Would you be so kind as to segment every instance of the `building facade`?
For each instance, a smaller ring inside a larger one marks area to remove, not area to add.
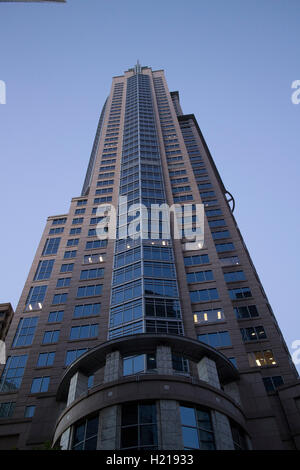
[[[4,341],[11,323],[14,313],[13,309],[10,303],[2,303],[4,304],[0,304],[0,340]]]
[[[300,384],[297,373],[269,303],[234,217],[234,199],[225,188],[194,116],[182,114],[178,92],[170,92],[163,72],[138,65],[113,79],[111,90],[101,114],[81,195],[72,199],[69,213],[49,217],[6,340],[8,355],[0,380],[0,449],[41,447],[47,442],[63,449],[300,449]],[[161,214],[149,223],[141,203],[146,211],[156,204],[176,205],[171,218],[172,228],[182,216],[181,207],[191,204],[190,227],[197,222],[196,206],[204,210],[204,244],[193,250],[183,237],[168,237]],[[99,230],[110,235],[113,218],[112,208],[117,208],[116,237],[99,237]],[[142,236],[134,238],[130,232],[133,226]]]

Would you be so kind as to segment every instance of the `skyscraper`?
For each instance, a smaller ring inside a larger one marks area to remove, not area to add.
[[[101,114],[81,195],[72,199],[69,213],[49,217],[7,337],[8,358],[0,380],[0,448],[31,449],[49,441],[63,449],[300,449],[300,383],[284,340],[234,217],[234,199],[225,188],[194,116],[182,114],[178,92],[169,92],[164,72],[138,65],[113,79],[112,87]],[[192,248],[183,236],[169,238],[161,212],[150,223],[147,214],[154,204],[173,206],[172,227],[182,218],[181,207],[190,203],[190,227],[197,222],[197,206],[204,210],[204,243]],[[99,237],[100,232],[110,235],[114,208],[117,208],[116,237]],[[129,230],[143,235],[135,238]]]

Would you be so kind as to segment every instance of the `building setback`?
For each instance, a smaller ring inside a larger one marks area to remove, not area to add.
[[[27,449],[41,447],[47,442],[68,449],[300,449],[300,382],[286,345],[234,217],[234,200],[225,188],[194,116],[182,114],[178,92],[170,92],[163,72],[138,65],[113,79],[111,90],[101,114],[81,196],[73,198],[68,214],[49,217],[6,339],[7,359],[0,379],[0,449]],[[149,228],[144,217],[140,224],[143,238],[121,238],[136,215],[123,202],[119,207],[116,238],[100,239],[95,231],[105,215],[112,217],[111,209],[118,206],[119,196],[127,197],[128,205],[143,203],[148,209],[153,204],[204,204],[204,246],[196,250],[189,249],[184,239],[168,239],[159,220],[156,237],[147,238]],[[105,204],[106,214],[99,214],[98,206]]]

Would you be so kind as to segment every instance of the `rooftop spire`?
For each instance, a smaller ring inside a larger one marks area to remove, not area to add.
[[[141,66],[139,60],[137,60],[137,64],[135,66],[135,73],[141,73]]]

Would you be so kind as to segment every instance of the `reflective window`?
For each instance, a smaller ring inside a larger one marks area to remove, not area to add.
[[[214,280],[213,273],[210,269],[209,271],[200,271],[189,273],[186,274],[187,280],[188,283],[192,283],[201,282],[210,281]]]
[[[37,367],[43,367],[52,366],[54,362],[55,356],[55,352],[47,352],[43,353],[40,353],[38,359],[37,363]]]
[[[156,358],[155,354],[140,354],[142,355],[129,356],[123,358],[123,375],[125,376],[145,372],[148,370],[152,370],[156,368]]]
[[[142,308],[142,302],[140,299],[135,301],[127,303],[118,307],[111,308],[110,315],[110,326],[112,327],[135,320],[142,317],[143,313]]]
[[[72,450],[97,450],[97,442],[99,422],[98,417],[93,417],[86,420],[74,426],[74,432],[73,436]]]
[[[77,297],[83,297],[96,296],[101,295],[103,286],[100,284],[98,285],[91,285],[79,287],[77,291]]]
[[[99,315],[101,310],[101,304],[99,303],[92,303],[94,304],[90,304],[76,305],[74,309],[74,317],[76,318],[81,317],[85,317],[95,315]]]
[[[190,291],[190,296],[191,302],[201,302],[220,299],[219,298],[219,297],[217,289],[213,288],[214,289],[205,289],[193,291]]]
[[[179,301],[175,300],[171,300],[156,298],[146,298],[145,303],[145,308],[146,316],[161,317],[180,318],[181,311],[180,309],[180,305]]]
[[[284,384],[283,378],[280,376],[274,376],[270,377],[264,377],[263,380],[264,385],[267,392],[274,392],[280,386]]]
[[[63,310],[58,310],[60,311],[54,311],[49,313],[48,318],[48,323],[61,322],[63,318],[64,312]]]
[[[4,403],[0,403],[0,418],[9,418],[13,416],[14,411],[16,403],[17,402],[8,402]]]
[[[33,406],[26,406],[24,416],[26,418],[31,418],[33,417],[35,412],[36,406],[32,405]]]
[[[44,256],[47,255],[52,255],[57,253],[61,239],[60,237],[56,237],[58,238],[53,238],[47,239],[44,247],[42,255]]]
[[[210,412],[204,409],[185,406],[180,406],[180,411],[183,437],[184,449],[215,450],[214,437],[210,413]]]
[[[54,260],[43,260],[45,261],[40,261],[34,277],[34,281],[41,280],[49,279],[51,275],[54,263]]]
[[[42,393],[47,392],[49,387],[50,381],[50,377],[36,377],[38,378],[34,378],[32,382],[31,389],[30,393]]]
[[[207,254],[203,255],[196,255],[184,257],[184,263],[186,266],[190,266],[195,265],[205,264],[209,263],[209,258]]]
[[[68,295],[67,293],[64,293],[60,294],[55,294],[53,297],[52,304],[59,304],[66,303]]]
[[[58,342],[60,331],[61,330],[54,330],[50,331],[46,331],[44,334],[43,340],[42,344],[53,343],[54,343]]]
[[[85,325],[75,326],[71,328],[70,335],[70,339],[81,339],[88,338],[97,337],[98,333],[98,324],[88,324],[90,325]]]
[[[233,282],[242,281],[246,280],[246,277],[243,271],[236,271],[232,272],[228,272],[224,273],[224,276],[225,282]]]
[[[154,402],[145,403],[130,403],[122,405],[121,428],[121,449],[141,449],[145,450],[156,449],[158,444],[156,411],[156,406]]]
[[[31,317],[29,318],[21,318],[19,322],[12,346],[14,347],[18,347],[27,346],[32,344],[37,324],[38,320],[38,317]]]
[[[211,346],[216,348],[220,347],[231,346],[231,341],[230,336],[228,331],[224,331],[220,332],[210,333],[205,334],[201,334],[197,336],[199,341],[203,342]]]
[[[7,358],[7,361],[2,374],[0,382],[0,392],[14,391],[20,388],[27,360],[28,355],[21,355],[19,356],[11,356]]]
[[[172,353],[172,366],[174,371],[188,373],[189,371],[189,367],[188,360],[184,358],[184,357],[182,354]]]
[[[80,349],[72,350],[68,350],[66,354],[65,365],[67,366],[71,364],[73,362],[79,357],[83,354],[89,350],[86,348],[82,348]]]

